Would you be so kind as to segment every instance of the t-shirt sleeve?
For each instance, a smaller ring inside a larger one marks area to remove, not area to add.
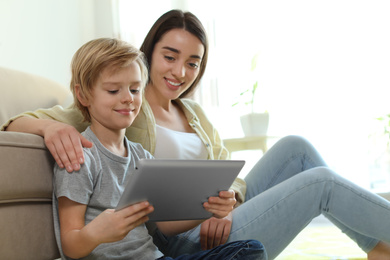
[[[83,204],[88,205],[94,189],[94,179],[96,179],[97,174],[91,174],[98,171],[93,163],[93,159],[84,149],[85,157],[85,163],[81,165],[80,171],[69,173],[64,169],[59,168],[57,164],[55,164],[54,171],[54,193],[57,198],[64,196],[73,201]]]

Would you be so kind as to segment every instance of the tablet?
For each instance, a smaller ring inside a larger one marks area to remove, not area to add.
[[[207,219],[213,215],[203,208],[203,203],[211,196],[218,196],[219,191],[228,190],[243,167],[246,162],[241,160],[182,160],[160,159],[141,159],[136,164],[136,169],[129,178],[127,184],[118,204],[115,210],[119,210],[138,202],[147,201],[154,207],[154,211],[149,216],[149,221],[165,221],[184,220]]]

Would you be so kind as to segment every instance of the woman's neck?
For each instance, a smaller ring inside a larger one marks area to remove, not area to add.
[[[150,86],[149,84],[149,86],[145,88],[145,97],[152,109],[155,108],[160,110],[164,110],[168,112],[172,110],[172,99],[168,99],[153,89],[153,86]]]
[[[187,119],[182,108],[174,101],[176,100],[167,99],[163,97],[157,93],[151,88],[145,88],[145,97],[149,104],[151,108],[155,118],[157,124],[164,127],[175,131],[191,133],[195,131],[190,127]]]

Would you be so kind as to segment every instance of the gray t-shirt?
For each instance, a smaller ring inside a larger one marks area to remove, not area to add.
[[[151,154],[147,151],[139,144],[131,142],[125,137],[124,141],[128,152],[128,157],[124,157],[118,156],[112,153],[102,145],[89,127],[82,134],[93,143],[93,147],[89,149],[84,149],[85,162],[81,167],[80,171],[69,174],[64,169],[60,169],[56,163],[54,168],[53,191],[53,208],[55,232],[58,246],[63,259],[70,259],[65,257],[61,249],[60,232],[58,212],[58,202],[57,198],[64,196],[75,202],[88,205],[85,216],[85,223],[86,225],[101,213],[107,209],[111,209],[115,208],[124,190],[127,180],[132,173],[135,167],[135,163],[142,158],[153,158]],[[156,259],[163,255],[153,243],[152,237],[149,235],[145,225],[141,225],[132,230],[128,234],[123,240],[112,243],[104,243],[95,248],[91,254],[83,259]]]

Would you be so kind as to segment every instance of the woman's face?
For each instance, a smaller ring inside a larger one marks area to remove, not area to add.
[[[204,46],[198,38],[192,34],[182,29],[172,29],[163,35],[159,42],[156,43],[152,55],[150,73],[150,77],[151,81],[148,87],[148,91],[153,91],[162,98],[170,100],[176,99],[191,86],[199,74],[200,66],[204,52]]]

